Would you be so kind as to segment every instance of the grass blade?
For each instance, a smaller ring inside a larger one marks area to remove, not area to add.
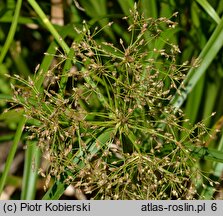
[[[149,1],[145,0],[141,0],[141,4],[142,12],[144,13],[145,17],[149,18],[150,17],[156,18],[158,17],[157,2],[156,0],[151,0]]]
[[[39,69],[39,73],[41,73],[42,74],[38,74],[38,78],[35,83],[36,88],[39,90],[41,89],[41,86],[45,78],[45,75],[49,69],[54,57],[55,53],[56,53],[56,49],[57,45],[55,41],[53,41],[48,48],[46,53],[47,53],[42,61],[42,62]],[[62,38],[64,39],[68,34],[71,30],[73,28],[69,25],[63,28],[63,31],[60,32]]]
[[[194,124],[196,121],[198,115],[201,102],[203,91],[205,80],[203,75],[193,90],[192,94],[189,95],[188,98],[185,111],[186,117],[190,119],[190,124]],[[185,121],[184,126],[188,125],[187,121],[186,123]]]
[[[218,24],[219,24],[221,20],[220,18],[214,9],[208,2],[209,1],[203,0],[196,0],[204,9],[214,21]]]
[[[202,51],[199,56],[199,59],[201,59],[201,63],[199,67],[197,68],[192,68],[189,72],[183,84],[185,88],[180,87],[178,94],[177,92],[176,94],[171,102],[173,106],[175,109],[179,109],[187,97],[188,95],[197,83],[198,81],[205,72],[221,48],[223,44],[223,39],[222,41],[223,35],[223,17],[210,38]]]
[[[23,116],[17,128],[17,129],[13,142],[12,146],[9,152],[9,154],[7,158],[3,173],[0,182],[0,194],[1,194],[5,184],[6,179],[8,175],[12,162],[18,146],[18,144],[20,140],[23,130],[26,121],[26,117]]]
[[[50,32],[54,37],[57,42],[62,48],[65,52],[66,53],[70,52],[69,51],[69,48],[65,41],[62,38],[54,27],[49,20],[38,4],[35,0],[28,0],[29,3],[33,8],[37,14],[38,14],[42,21]]]
[[[65,93],[66,85],[68,78],[66,75],[68,71],[69,71],[72,66],[72,62],[74,58],[74,49],[71,48],[69,52],[63,68],[62,77],[60,82],[60,86],[59,90],[61,94],[62,92],[62,96]]]
[[[210,161],[223,163],[223,152],[221,152],[215,149],[204,147],[195,147],[193,148],[192,149],[192,155],[198,158],[202,158]]]
[[[16,29],[18,21],[18,19],[20,12],[22,1],[23,0],[18,0],[16,6],[15,12],[12,22],[9,32],[9,33],[3,47],[1,51],[0,58],[0,64],[2,63],[5,57],[5,56],[9,49],[10,45],[13,40],[13,38],[15,34]]]
[[[125,15],[129,15],[130,11],[130,8],[131,10],[134,6],[134,1],[132,0],[118,0],[119,5],[121,6],[122,10],[123,11]]]
[[[22,190],[21,199],[24,200],[33,200],[35,197],[35,193],[37,177],[37,172],[40,162],[40,151],[36,145],[36,142],[28,142],[27,147],[25,158],[24,172],[23,179]]]
[[[49,188],[47,192],[42,199],[43,200],[59,200],[59,199],[63,194],[67,187],[67,185],[60,181],[56,181],[50,189]]]

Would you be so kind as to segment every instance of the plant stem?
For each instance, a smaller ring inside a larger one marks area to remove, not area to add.
[[[41,19],[44,24],[45,24],[47,28],[54,37],[57,42],[62,48],[66,54],[68,54],[70,49],[69,48],[65,41],[63,39],[59,34],[52,24],[51,23],[43,11],[40,7],[35,0],[28,0],[29,4],[30,4]]]
[[[12,22],[9,32],[7,36],[6,41],[1,51],[0,58],[0,64],[2,63],[4,59],[6,54],[9,49],[11,43],[15,34],[16,29],[18,21],[18,19],[20,12],[22,1],[23,0],[18,0],[16,6],[15,12]]]
[[[1,194],[5,184],[7,176],[9,172],[12,162],[18,146],[18,144],[20,140],[23,130],[26,121],[26,117],[24,116],[23,116],[17,128],[17,129],[13,142],[12,146],[9,152],[9,154],[7,158],[5,166],[0,182],[0,194]]]
[[[179,89],[180,93],[176,93],[174,97],[171,102],[173,107],[177,110],[179,109],[189,94],[197,83],[201,77],[205,72],[221,48],[223,44],[222,37],[223,39],[223,17],[222,17],[220,22],[213,33],[205,46],[200,54],[198,58],[202,61],[199,67],[197,68],[192,68],[189,72],[185,80],[184,81],[182,86],[184,85],[186,87]]]

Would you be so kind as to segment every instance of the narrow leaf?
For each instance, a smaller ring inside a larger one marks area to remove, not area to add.
[[[199,56],[199,58],[201,61],[200,67],[196,68],[192,68],[189,72],[182,86],[181,86],[171,102],[173,106],[175,109],[179,109],[187,97],[188,95],[197,83],[198,81],[205,72],[221,48],[223,44],[223,39],[222,41],[223,35],[223,17],[218,25],[202,51]]]
[[[219,24],[221,20],[220,18],[214,9],[208,2],[209,1],[203,0],[196,0],[204,9],[214,21],[218,24]]]

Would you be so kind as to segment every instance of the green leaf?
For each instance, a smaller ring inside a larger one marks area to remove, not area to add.
[[[60,181],[55,181],[55,183],[53,185],[47,192],[42,199],[43,200],[59,200],[59,199],[63,194],[67,187],[67,185]]]
[[[196,68],[192,68],[189,72],[185,80],[179,89],[178,94],[177,92],[171,102],[173,107],[176,109],[179,109],[187,97],[188,95],[197,83],[201,77],[205,72],[211,63],[218,53],[221,48],[223,44],[223,39],[222,41],[223,35],[223,19],[222,17],[221,21],[216,28],[212,35],[203,49],[199,56],[199,58],[201,61],[200,67]],[[184,86],[184,88],[181,87]]]
[[[10,110],[6,112],[4,112],[1,114],[0,115],[0,121],[3,121],[7,123],[7,124],[12,123],[16,123],[20,122],[23,117],[23,114],[24,110],[22,109],[12,109],[14,110]]]
[[[221,20],[220,18],[214,9],[208,2],[209,1],[203,0],[196,0],[204,9],[214,21],[218,24],[219,24]]]
[[[191,93],[188,98],[185,111],[186,117],[190,119],[190,124],[194,124],[196,120],[199,110],[202,98],[202,93],[203,95],[205,77],[203,75],[200,80],[198,82],[196,86]],[[185,121],[184,126],[188,125],[187,121],[186,123]]]
[[[22,3],[22,0],[18,0],[16,6],[15,12],[12,22],[8,35],[6,39],[6,41],[2,49],[1,48],[0,60],[0,64],[2,63],[4,59],[6,54],[7,54],[8,50],[10,47],[12,40],[13,42],[13,37],[14,37],[18,21],[18,18],[19,16]]]
[[[48,71],[52,63],[54,57],[57,50],[55,49],[57,46],[57,45],[56,41],[53,41],[50,45],[48,49],[47,50],[46,54],[43,59],[37,74],[37,77],[35,81],[35,86],[39,91],[41,88],[41,86],[45,78],[45,75]],[[69,33],[72,29],[72,26],[70,25],[66,25],[68,26],[64,26],[64,28],[59,32],[62,38],[64,39]]]
[[[17,129],[13,142],[12,146],[9,152],[3,172],[3,173],[0,180],[0,194],[1,194],[5,184],[6,180],[7,177],[13,160],[14,156],[18,146],[19,140],[20,142],[21,137],[24,127],[26,120],[27,119],[23,116],[21,120],[18,125]]]
[[[192,147],[191,145],[192,151],[192,155],[193,155],[198,158],[201,158],[211,161],[223,163],[223,152],[219,151],[215,149],[204,147]]]
[[[119,5],[121,6],[122,10],[123,11],[125,15],[129,15],[130,11],[130,8],[131,10],[134,6],[134,1],[132,0],[118,0]]]
[[[37,176],[38,176],[37,172],[39,167],[40,161],[40,151],[38,147],[36,146],[37,142],[32,141],[34,142],[29,142],[27,143],[27,147],[25,155],[25,162],[24,169],[23,180],[21,198],[23,200],[31,200],[35,199],[36,186]]]
[[[150,17],[157,18],[158,14],[157,5],[157,1],[155,0],[151,0],[149,1],[145,0],[141,0],[141,7],[143,14],[144,12],[145,17],[149,18]]]
[[[73,59],[75,59],[74,54],[75,53],[73,48],[71,48],[69,52],[63,68],[62,75],[62,76],[59,86],[60,86],[59,90],[60,88],[60,93],[63,94],[65,93],[66,85],[68,78],[68,76],[66,76],[67,72],[71,69],[72,65]]]
[[[65,53],[67,53],[69,52],[69,48],[68,46],[61,36],[57,31],[53,25],[51,23],[41,8],[35,0],[28,0],[29,4],[30,4],[41,19],[44,24],[46,27],[54,37],[57,42],[61,47],[63,49]]]

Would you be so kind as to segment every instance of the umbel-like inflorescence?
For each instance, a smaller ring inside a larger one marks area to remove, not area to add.
[[[43,89],[39,90],[35,87],[36,80],[30,80],[25,90],[17,89],[14,99],[16,103],[23,106],[27,118],[36,120],[35,124],[26,126],[30,134],[29,138],[37,141],[38,145],[49,165],[47,170],[40,169],[40,173],[47,177],[46,186],[48,186],[49,178],[53,177],[79,188],[86,194],[95,199],[193,199],[196,191],[193,179],[199,178],[199,172],[194,165],[195,161],[190,154],[189,146],[202,144],[203,130],[203,124],[192,125],[189,130],[183,126],[184,119],[182,111],[172,109],[171,100],[184,78],[186,72],[190,66],[186,63],[177,65],[177,57],[180,53],[179,48],[163,36],[163,32],[168,31],[175,27],[176,23],[166,18],[153,19],[146,18],[135,9],[131,11],[129,18],[125,16],[126,23],[131,23],[128,29],[128,39],[120,39],[117,43],[108,42],[100,35],[102,30],[92,29],[84,22],[82,29],[75,29],[79,36],[72,44],[70,49],[74,51],[72,56],[61,55],[55,56],[56,63],[52,63],[52,68],[45,75],[40,71],[35,79],[44,76],[44,81]],[[112,28],[111,22],[104,28]]]

